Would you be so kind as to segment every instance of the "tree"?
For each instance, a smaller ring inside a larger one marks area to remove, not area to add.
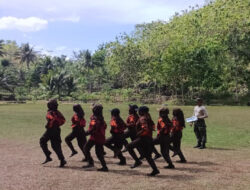
[[[3,49],[3,45],[4,41],[2,40],[0,40],[0,56],[1,58],[4,54]]]
[[[34,63],[36,59],[37,56],[36,55],[37,52],[35,52],[33,47],[29,47],[31,46],[27,43],[25,44],[23,44],[20,48],[20,50],[16,53],[16,57],[22,64],[25,63],[26,63],[28,69],[30,69],[30,63]]]

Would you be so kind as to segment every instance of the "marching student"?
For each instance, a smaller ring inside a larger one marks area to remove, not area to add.
[[[121,151],[123,145],[124,139],[124,130],[126,129],[126,125],[125,123],[120,116],[120,110],[116,108],[112,110],[111,111],[111,119],[110,124],[111,128],[110,133],[111,133],[111,137],[106,140],[105,145],[108,148],[115,152],[115,153],[120,160],[119,165],[126,165],[126,160]]]
[[[178,108],[173,110],[173,114],[172,125],[173,125],[171,129],[170,134],[171,140],[173,144],[173,147],[170,149],[174,151],[174,155],[172,156],[178,155],[180,158],[180,160],[176,162],[185,163],[187,162],[181,150],[181,143],[182,135],[182,131],[185,126],[185,123],[183,111],[180,109]]]
[[[194,108],[194,117],[195,115],[198,119],[198,120],[194,122],[194,132],[196,136],[197,140],[197,145],[193,148],[196,148],[203,149],[207,147],[205,145],[207,140],[206,127],[205,118],[209,117],[208,116],[207,110],[206,110],[205,106],[201,105],[203,104],[203,100],[200,98],[197,99],[197,104]],[[192,126],[193,124],[193,122],[189,124]]]
[[[66,163],[61,147],[61,140],[60,131],[61,133],[60,126],[61,126],[65,123],[65,119],[63,115],[58,111],[58,105],[57,101],[55,99],[51,100],[47,103],[48,111],[46,116],[47,122],[46,127],[45,125],[46,130],[42,137],[40,139],[40,145],[46,157],[46,159],[42,164],[52,161],[51,156],[50,158],[51,153],[48,148],[48,142],[50,139],[52,148],[54,150],[58,157],[60,161],[60,163],[59,167],[63,167]]]
[[[133,149],[139,147],[141,148],[143,155],[146,159],[153,170],[150,174],[147,175],[152,176],[154,176],[160,173],[153,159],[152,158],[152,152],[153,146],[152,133],[154,129],[154,122],[153,122],[149,113],[149,108],[145,106],[141,106],[139,109],[139,115],[140,117],[137,123],[139,130],[137,133],[137,137],[135,140],[128,144],[127,148],[130,154],[133,158],[135,161],[134,165],[130,167],[133,168],[140,166],[142,163],[135,153]]]
[[[90,137],[86,144],[84,148],[84,153],[85,151],[87,162],[88,160],[88,165],[84,166],[83,167],[83,168],[87,168],[94,167],[94,161],[91,155],[90,151],[93,146],[95,146],[95,150],[97,157],[101,163],[102,166],[103,167],[97,170],[107,172],[108,170],[106,163],[104,159],[104,150],[103,146],[105,143],[105,131],[107,127],[107,125],[105,121],[104,122],[103,111],[103,106],[100,104],[95,104],[92,109],[93,114],[90,119],[89,129],[86,133],[86,135],[90,135]]]
[[[127,130],[124,133],[124,139],[129,138],[133,141],[135,139],[136,139],[137,130],[136,128],[136,124],[139,118],[138,113],[137,115],[138,106],[136,105],[129,105],[129,115],[126,121]],[[125,147],[128,145],[127,141],[124,141],[127,143],[124,143]],[[126,147],[124,151],[123,149],[123,152],[126,152],[127,150],[127,149]]]
[[[170,132],[172,125],[172,123],[168,116],[169,112],[168,108],[161,108],[159,111],[159,117],[157,125],[157,136],[153,141],[154,145],[159,144],[160,144],[161,153],[165,160],[168,164],[169,165],[164,168],[171,169],[175,168],[171,160],[169,155],[170,139]],[[154,152],[157,154],[155,155],[159,154],[155,148],[154,146]]]
[[[72,122],[72,126],[71,124],[72,131],[65,139],[66,144],[68,145],[72,152],[70,156],[71,157],[78,153],[74,148],[74,147],[71,141],[76,138],[78,143],[78,145],[83,154],[84,154],[85,158],[83,161],[86,161],[86,157],[84,151],[84,147],[86,143],[86,138],[84,128],[86,125],[86,121],[84,118],[84,114],[85,114],[80,104],[77,104],[73,106],[73,110],[75,113],[72,118],[71,120]]]

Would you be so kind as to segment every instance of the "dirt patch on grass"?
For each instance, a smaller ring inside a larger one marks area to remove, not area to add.
[[[189,163],[183,164],[175,163],[178,158],[173,159],[176,168],[175,170],[170,170],[164,169],[165,162],[161,157],[156,163],[161,172],[159,176],[155,177],[147,177],[146,174],[152,171],[145,160],[142,166],[133,170],[129,167],[134,163],[127,152],[126,154],[128,166],[119,166],[116,164],[119,160],[112,158],[113,153],[106,149],[107,154],[106,159],[110,171],[106,173],[95,172],[100,165],[95,156],[94,149],[92,152],[95,162],[96,168],[87,170],[81,168],[85,163],[81,162],[82,156],[79,152],[75,157],[69,158],[70,152],[67,146],[63,145],[64,154],[68,162],[65,168],[58,168],[59,162],[53,152],[53,161],[45,165],[39,164],[44,160],[44,156],[37,142],[30,144],[8,140],[0,140],[0,190],[62,190],[95,189],[93,190],[120,189],[128,190],[135,189],[188,189],[192,190],[209,189],[250,189],[250,150],[237,150],[213,148],[204,150],[200,150],[187,147],[183,147],[183,151]]]

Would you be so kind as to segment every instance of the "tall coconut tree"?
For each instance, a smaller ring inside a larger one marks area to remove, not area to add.
[[[5,41],[1,40],[0,41],[0,56],[1,58],[4,54],[3,47],[3,42]]]
[[[30,68],[30,64],[35,62],[33,61],[35,61],[37,56],[36,53],[38,52],[34,51],[34,48],[32,47],[30,47],[29,43],[25,43],[27,44],[22,44],[19,51],[16,54],[16,59],[20,60],[20,63],[26,63],[28,69]]]

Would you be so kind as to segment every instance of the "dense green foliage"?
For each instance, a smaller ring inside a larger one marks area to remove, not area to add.
[[[0,75],[0,82],[1,94],[8,93],[17,99],[46,99],[52,97],[63,99],[93,100],[100,99],[118,101],[122,100],[131,101],[147,99],[148,102],[152,100],[161,102],[170,97],[184,101],[193,99],[198,96],[204,97],[207,101],[215,99],[233,100],[237,102],[249,96],[250,80],[250,0],[217,0],[209,3],[202,8],[194,7],[184,11],[180,14],[176,13],[168,22],[160,21],[137,25],[132,33],[118,36],[115,41],[102,45],[92,54],[87,50],[74,52],[74,58],[67,60],[65,56],[57,57],[42,56],[26,43],[19,47],[12,41],[0,42],[0,54],[1,58]]]

